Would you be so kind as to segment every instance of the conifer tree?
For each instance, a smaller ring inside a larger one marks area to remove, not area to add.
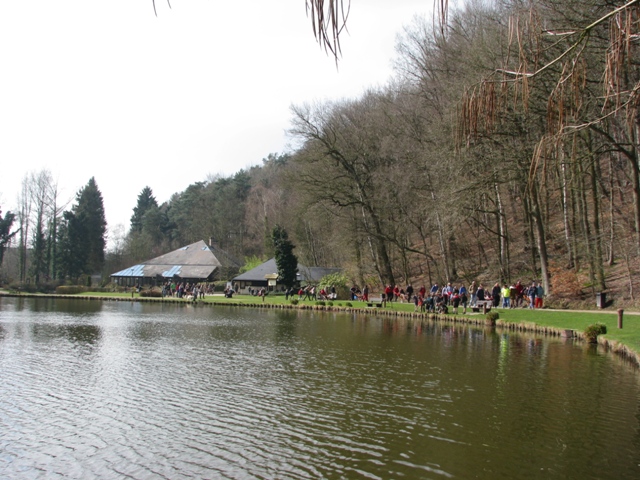
[[[93,176],[84,188],[79,191],[76,197],[76,202],[71,211],[64,212],[63,221],[60,227],[59,236],[61,271],[61,276],[76,279],[83,273],[89,274],[101,271],[105,261],[106,233],[107,224],[104,210],[102,194],[98,188]]]
[[[84,269],[85,273],[92,273],[99,272],[103,267],[105,258],[106,238],[106,230],[107,224],[105,215],[102,195],[93,176],[84,188],[77,194],[77,204],[75,207],[74,212],[82,227],[84,239],[82,248],[86,248],[87,256],[87,262]]]
[[[58,232],[58,249],[59,267],[58,271],[59,279],[64,279],[68,278],[74,281],[83,273],[86,263],[86,249],[77,247],[83,243],[83,230],[75,214],[71,211],[65,211]]]
[[[5,251],[12,238],[16,235],[17,231],[11,232],[12,227],[15,219],[15,214],[9,211],[2,217],[2,211],[0,208],[0,267],[2,264]]]
[[[272,231],[272,240],[275,252],[275,258],[280,282],[287,288],[291,288],[295,282],[298,271],[297,266],[298,262],[297,257],[292,253],[295,247],[288,237],[286,230],[277,224]]]
[[[146,213],[150,210],[158,208],[158,204],[156,199],[153,195],[152,189],[146,185],[138,196],[137,203],[133,210],[133,214],[130,220],[131,222],[131,232],[140,233],[143,228],[143,220]]]

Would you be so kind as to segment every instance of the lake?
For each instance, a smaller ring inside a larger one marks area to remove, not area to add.
[[[438,479],[454,478],[501,479],[635,479],[640,478],[640,373],[630,363],[595,346],[564,339],[472,326],[340,313],[65,299],[0,297],[0,479]]]

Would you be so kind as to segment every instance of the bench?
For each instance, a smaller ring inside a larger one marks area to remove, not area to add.
[[[367,307],[373,307],[380,308],[383,306],[383,302],[382,298],[369,298],[367,302]]]
[[[478,300],[475,306],[471,307],[472,311],[478,313],[481,311],[484,313],[489,312],[491,309],[493,304],[491,300]]]

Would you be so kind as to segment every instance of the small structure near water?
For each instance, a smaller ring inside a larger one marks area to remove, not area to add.
[[[275,258],[272,258],[257,267],[233,278],[233,283],[240,291],[247,291],[250,289],[257,289],[264,288],[270,291],[277,290],[278,284],[277,285],[278,272]],[[312,267],[308,267],[298,263],[297,285],[316,284],[325,276],[334,273],[343,271],[338,268]]]

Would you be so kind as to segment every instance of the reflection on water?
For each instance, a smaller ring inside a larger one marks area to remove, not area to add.
[[[53,298],[44,296],[42,297],[20,297],[12,298],[11,301],[15,306],[11,307],[17,311],[25,311],[37,313],[47,313],[54,309],[65,312],[69,315],[89,315],[97,313],[102,310],[103,303],[88,300],[78,299],[73,299]],[[4,299],[4,302],[9,302],[9,299]]]
[[[638,478],[640,471],[640,389],[638,371],[592,346],[483,328],[332,313],[213,308],[189,305],[154,305],[126,302],[83,302],[0,298],[0,478],[167,478]]]

